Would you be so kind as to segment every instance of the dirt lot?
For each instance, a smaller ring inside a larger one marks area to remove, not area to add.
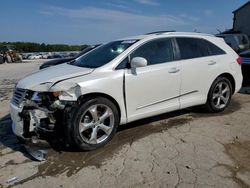
[[[41,162],[32,161],[15,138],[11,130],[11,121],[8,111],[8,105],[15,82],[28,73],[38,70],[39,63],[23,63],[19,64],[0,65],[0,188],[9,186],[26,187],[137,187],[209,187],[250,187],[250,94],[238,94],[234,96],[229,108],[225,112],[218,114],[208,114],[196,109],[188,109],[159,116],[132,123],[122,127],[111,142],[103,148],[92,152],[81,152],[64,150],[60,151],[50,150],[47,161]],[[13,186],[5,182],[14,176],[19,177]]]

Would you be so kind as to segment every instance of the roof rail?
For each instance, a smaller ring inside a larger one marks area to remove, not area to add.
[[[212,34],[203,33],[193,32],[176,32],[175,35],[179,35],[177,34],[181,35],[185,34],[183,35],[193,35],[196,36],[194,35],[201,36],[215,36]]]
[[[175,30],[171,30],[169,31],[158,31],[147,33],[145,35],[158,34],[166,33],[171,32],[177,32]]]

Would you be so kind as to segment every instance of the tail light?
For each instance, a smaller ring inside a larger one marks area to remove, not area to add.
[[[242,63],[242,58],[240,57],[238,57],[237,60],[236,60],[239,65],[243,64]]]

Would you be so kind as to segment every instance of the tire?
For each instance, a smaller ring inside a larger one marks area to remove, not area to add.
[[[221,112],[225,110],[230,103],[232,94],[232,85],[230,81],[227,78],[223,77],[218,77],[213,83],[209,91],[206,104],[205,106],[208,111],[211,112]]]
[[[98,97],[96,98],[91,98],[87,99],[78,105],[77,106],[74,111],[71,120],[71,125],[70,130],[71,134],[71,138],[74,144],[75,145],[82,150],[94,150],[103,146],[112,139],[116,131],[119,124],[120,119],[117,107],[114,104],[114,103],[107,99],[102,97]]]

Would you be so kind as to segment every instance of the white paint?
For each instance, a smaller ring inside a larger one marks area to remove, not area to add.
[[[17,86],[24,89],[30,89],[36,91],[61,91],[60,100],[75,101],[82,95],[94,93],[102,93],[111,96],[118,103],[121,113],[121,124],[167,112],[206,103],[208,92],[214,80],[222,73],[230,73],[234,78],[236,83],[234,92],[238,92],[241,87],[242,79],[241,67],[236,62],[238,55],[222,40],[213,36],[205,34],[172,32],[172,33],[144,35],[122,39],[125,40],[132,40],[139,39],[141,40],[130,47],[109,63],[101,67],[94,69],[83,68],[66,64],[64,64],[43,70],[28,76],[20,81]],[[139,46],[151,40],[161,38],[174,37],[179,36],[198,38],[203,38],[215,44],[224,50],[227,54],[223,55],[206,57],[172,62],[164,64],[152,65],[144,67],[136,67],[136,74],[127,69],[123,70],[115,70],[116,66],[129,54]],[[20,110],[11,104],[11,115],[15,124],[21,124],[16,117]],[[123,85],[124,73],[125,75],[125,89],[126,101],[124,101]],[[197,91],[187,95],[186,94],[193,91]],[[126,114],[125,102],[127,109]]]

